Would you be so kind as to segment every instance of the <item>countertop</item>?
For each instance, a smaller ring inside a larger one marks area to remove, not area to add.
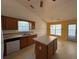
[[[34,40],[44,44],[47,45],[53,41],[54,40],[58,38],[55,36],[39,36],[41,37],[34,38]]]
[[[4,35],[4,40],[6,40],[16,38],[25,37],[35,35],[37,34],[12,34],[10,35]]]

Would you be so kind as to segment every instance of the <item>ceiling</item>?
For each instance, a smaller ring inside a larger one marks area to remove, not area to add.
[[[54,21],[64,20],[75,19],[77,18],[77,1],[75,0],[55,0],[57,1],[49,0],[16,0],[17,2],[24,6],[25,6],[25,8],[29,10],[40,17],[42,19],[45,21],[49,22]],[[43,1],[43,5],[41,8],[40,5],[40,1]]]

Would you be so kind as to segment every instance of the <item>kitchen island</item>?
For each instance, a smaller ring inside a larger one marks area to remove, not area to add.
[[[42,36],[34,39],[35,41],[35,49],[36,59],[53,59],[53,55],[54,55],[57,49],[57,37],[53,36]]]

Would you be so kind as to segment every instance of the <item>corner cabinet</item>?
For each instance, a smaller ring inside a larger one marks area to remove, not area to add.
[[[18,20],[15,18],[5,16],[1,16],[2,28],[2,30],[17,30],[18,26],[18,22],[17,24]]]

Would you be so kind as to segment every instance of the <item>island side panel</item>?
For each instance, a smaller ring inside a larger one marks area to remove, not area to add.
[[[43,44],[39,42],[35,41],[35,49],[36,59],[47,59],[48,58],[47,53],[47,45]]]
[[[54,54],[56,53],[57,47],[57,40],[56,38],[53,42]]]
[[[53,59],[53,55],[56,53],[57,47],[57,39],[53,40],[48,46],[48,59]]]

